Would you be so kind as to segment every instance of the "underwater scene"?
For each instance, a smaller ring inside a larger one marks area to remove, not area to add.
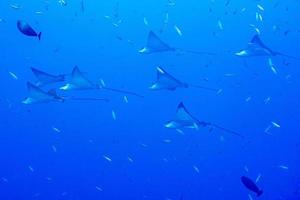
[[[0,0],[0,38],[1,42],[0,73],[0,200],[253,200],[300,200],[300,4],[298,0],[72,0]]]

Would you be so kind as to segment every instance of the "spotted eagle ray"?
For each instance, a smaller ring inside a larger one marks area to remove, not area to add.
[[[36,68],[31,67],[31,70],[37,79],[37,81],[35,85],[39,87],[54,83],[63,82],[66,80],[66,76],[68,76],[64,74],[60,75],[53,75],[42,71]]]
[[[253,36],[251,40],[248,44],[246,48],[234,54],[237,56],[244,57],[264,56],[281,56],[294,59],[300,59],[296,57],[284,54],[280,52],[276,51],[273,50],[263,43],[259,36],[257,34]]]
[[[55,90],[45,91],[43,90],[39,87],[29,82],[27,82],[28,97],[24,100],[21,102],[24,104],[28,104],[26,105],[40,103],[59,102],[64,102],[67,100],[77,100],[97,101],[104,101],[108,102],[109,101],[108,99],[100,98],[83,98],[71,97],[61,96],[57,95],[56,91]]]
[[[85,76],[79,69],[77,66],[75,66],[72,71],[71,77],[69,82],[65,85],[60,88],[62,90],[68,91],[73,90],[83,90],[100,89],[107,90],[120,93],[132,95],[139,97],[143,97],[142,95],[132,92],[118,89],[114,88],[107,87],[99,84],[97,84],[91,81],[87,78]]]
[[[206,127],[215,128],[234,135],[244,138],[244,136],[239,133],[236,132],[225,128],[213,123],[202,121],[199,120],[191,114],[190,113],[186,108],[182,102],[181,101],[177,107],[176,115],[174,119],[170,121],[168,121],[165,125],[166,128],[180,129],[181,128],[190,128],[197,129],[201,126],[202,127]]]
[[[144,54],[150,54],[164,52],[183,52],[195,54],[204,55],[215,55],[214,53],[206,52],[195,51],[182,49],[173,47],[168,44],[159,38],[153,31],[149,31],[147,41],[145,47],[143,47],[140,51],[139,49],[139,53]]]
[[[178,88],[186,88],[191,87],[203,89],[213,91],[217,91],[216,89],[200,86],[196,85],[192,85],[185,82],[183,82],[177,79],[171,75],[162,68],[161,67],[157,67],[157,75],[156,80],[149,88],[149,89],[154,90],[169,90],[173,91],[177,89]]]

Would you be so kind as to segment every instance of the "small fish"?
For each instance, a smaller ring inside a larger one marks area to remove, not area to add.
[[[20,5],[14,4],[10,4],[10,7],[16,10],[20,9],[22,7]]]
[[[166,139],[162,141],[165,143],[171,143],[171,140],[170,139]]]
[[[67,5],[67,1],[65,0],[59,0],[58,3],[62,6],[66,6]]]
[[[109,162],[112,162],[112,159],[107,156],[103,155],[103,158]]]
[[[52,145],[52,149],[56,154],[57,150],[56,146]]]
[[[100,187],[98,186],[94,187],[97,188],[95,189],[101,192],[104,190]]]
[[[233,73],[227,73],[223,75],[226,77],[232,77],[236,75]]]
[[[114,110],[112,110],[112,116],[113,120],[116,120],[116,115]]]
[[[34,171],[33,167],[29,165],[28,168],[31,172],[35,172]]]
[[[125,103],[128,103],[128,97],[126,96],[123,97]]]
[[[223,91],[224,90],[220,89],[217,91],[217,95],[221,94]]]
[[[181,36],[182,36],[182,32],[177,25],[174,25],[174,28],[178,35]]]
[[[263,18],[261,14],[258,14],[258,18],[260,22],[261,21],[262,23],[263,19]]]
[[[255,183],[249,178],[244,176],[242,176],[241,179],[241,181],[246,188],[253,192],[257,194],[257,196],[261,196],[263,194],[263,190],[259,189]]]
[[[184,135],[184,132],[180,129],[176,129],[177,132],[183,135]]]
[[[270,134],[269,131],[271,129],[271,125],[269,125],[264,131],[265,133]]]
[[[15,73],[11,72],[9,72],[10,75],[13,79],[18,80],[18,78]]]
[[[253,200],[252,196],[249,194],[248,195],[249,200]]]
[[[257,179],[256,177],[255,183],[258,183],[261,178],[261,174],[258,174]]]
[[[58,133],[62,132],[61,131],[61,130],[55,127],[52,127],[52,130]]]
[[[266,10],[259,4],[257,4],[257,8],[262,11]]]
[[[41,39],[42,32],[37,33],[27,22],[20,20],[18,20],[17,23],[17,27],[19,31],[23,34],[27,36],[33,37],[37,37],[40,41]]]
[[[261,32],[258,28],[254,28],[254,29],[257,33],[258,34],[259,34],[260,36]]]
[[[253,98],[250,96],[246,98],[245,101],[248,102]]]
[[[267,97],[264,101],[265,104],[268,104],[271,99],[271,97]]]
[[[245,171],[248,172],[249,172],[248,166],[245,165],[244,168]]]
[[[218,26],[220,30],[223,30],[224,29],[223,24],[219,19],[218,22]]]
[[[143,19],[144,24],[147,26],[149,25],[148,21],[145,16]]]
[[[44,14],[42,11],[37,11],[34,13],[40,15]]]
[[[103,79],[100,79],[100,86],[102,87],[106,87],[106,85]]]
[[[273,122],[271,122],[274,127],[278,128],[282,127],[277,123],[272,121]]]
[[[288,166],[283,165],[279,165],[278,168],[285,170],[288,170],[289,169]]]
[[[133,159],[132,158],[128,156],[127,158],[129,162],[133,163]]]
[[[199,173],[200,173],[200,171],[198,167],[194,165],[193,167],[196,172]]]
[[[4,182],[8,182],[8,179],[4,177],[1,177],[1,180]]]
[[[276,70],[272,60],[271,58],[268,58],[268,63],[270,67],[274,74],[277,74],[277,70]]]

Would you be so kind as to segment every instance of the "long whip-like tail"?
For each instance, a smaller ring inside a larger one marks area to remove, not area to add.
[[[227,133],[231,133],[230,134],[238,136],[243,139],[244,138],[246,138],[241,134],[239,133],[234,131],[220,126],[216,124],[209,124],[211,127],[216,128],[223,131]]]
[[[188,84],[190,87],[202,89],[216,92],[220,90],[217,89],[208,87],[198,85]]]
[[[94,98],[86,97],[88,98],[73,97],[68,97],[65,99],[69,100],[82,101],[102,101],[109,102],[109,99],[103,98]]]
[[[180,52],[184,52],[193,54],[202,55],[211,55],[212,56],[217,54],[215,53],[203,51],[199,51],[189,50],[177,48],[174,50],[176,50]]]
[[[298,57],[293,56],[285,54],[278,52],[276,52],[276,54],[284,57],[293,59],[298,60],[300,60],[300,58]]]
[[[125,94],[132,95],[142,98],[144,97],[144,96],[134,92],[128,91],[123,90],[114,88],[106,87],[101,87],[101,89],[103,89],[116,92]]]

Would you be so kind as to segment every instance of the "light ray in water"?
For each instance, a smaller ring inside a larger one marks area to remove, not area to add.
[[[177,79],[173,76],[171,75],[162,68],[161,67],[157,67],[157,75],[156,80],[149,88],[149,89],[154,90],[169,90],[173,91],[177,89],[178,88],[186,88],[190,87],[208,90],[217,92],[218,90],[216,89],[202,86],[189,84],[181,81]]]
[[[169,121],[165,125],[166,128],[180,129],[181,128],[193,128],[197,129],[200,127],[206,127],[215,128],[234,135],[244,138],[244,136],[239,133],[212,123],[198,120],[198,119],[191,114],[190,113],[186,108],[182,102],[177,106],[177,108],[176,115],[174,119]]]
[[[91,81],[87,78],[85,76],[79,69],[76,65],[73,69],[71,76],[71,80],[68,82],[63,86],[59,89],[67,91],[74,90],[98,90],[102,89],[103,90],[107,90],[119,93],[131,95],[139,97],[143,97],[143,96],[134,92],[113,88],[108,87],[102,84],[97,84]]]
[[[164,52],[179,52],[195,54],[204,55],[215,55],[215,53],[198,51],[189,50],[172,47],[168,44],[162,40],[152,31],[151,30],[148,34],[146,45],[140,50],[139,49],[139,53],[144,54],[150,54]]]
[[[26,105],[40,103],[59,102],[64,102],[67,100],[71,100],[90,101],[103,101],[107,102],[110,100],[103,98],[81,98],[75,97],[59,96],[57,95],[55,90],[51,90],[47,92],[29,82],[27,83],[28,97],[24,100],[21,102],[24,104],[28,104]]]
[[[36,68],[32,67],[31,66],[31,70],[37,79],[37,81],[35,85],[39,87],[54,83],[63,82],[65,81],[66,77],[66,75],[53,75],[42,71]]]
[[[263,43],[258,34],[257,34],[253,36],[251,40],[248,44],[246,48],[234,54],[237,56],[242,57],[247,57],[264,56],[281,56],[294,59],[300,60],[300,58],[299,58],[281,53],[273,50]]]

